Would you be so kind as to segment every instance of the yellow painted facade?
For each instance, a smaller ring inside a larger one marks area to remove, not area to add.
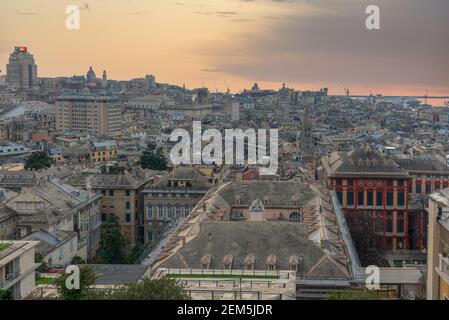
[[[115,159],[116,158],[118,153],[118,149],[109,149],[111,150],[91,151],[90,154],[90,160],[94,162],[104,162]]]
[[[449,283],[445,282],[445,281],[441,276],[439,279],[439,300],[449,300]]]
[[[8,139],[7,129],[4,127],[2,128],[0,128],[0,141],[3,141]]]

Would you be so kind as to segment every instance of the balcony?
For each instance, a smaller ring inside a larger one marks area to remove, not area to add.
[[[444,279],[445,282],[449,284],[449,257],[445,257],[441,254],[439,254],[439,263],[437,267],[436,266],[436,271],[439,276]]]
[[[11,287],[12,284],[16,282],[15,280],[18,278],[19,274],[15,272],[10,272],[5,274],[4,282],[0,281],[0,288],[6,288],[4,289]]]

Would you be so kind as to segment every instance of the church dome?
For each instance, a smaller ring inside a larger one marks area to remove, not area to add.
[[[96,80],[96,75],[94,71],[93,70],[92,66],[91,66],[88,71],[86,75],[86,78],[88,82],[92,82]]]

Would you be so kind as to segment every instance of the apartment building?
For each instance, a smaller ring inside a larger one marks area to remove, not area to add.
[[[40,243],[36,241],[0,241],[0,289],[5,290],[11,290],[16,299],[24,298],[34,289],[35,283],[35,269],[39,266],[35,262],[35,247]]]
[[[428,212],[429,216],[428,231],[427,260],[427,300],[449,300],[449,188],[437,191],[430,195]]]
[[[153,181],[154,172],[150,170],[144,170],[140,168],[136,168],[133,170],[117,172],[107,171],[100,173],[88,174],[83,173],[69,177],[66,180],[69,184],[80,187],[85,187],[88,185],[92,192],[101,196],[100,211],[102,221],[106,221],[107,215],[116,215],[119,219],[122,234],[129,245],[134,245],[141,240],[141,232],[140,228],[143,218],[140,192],[144,190],[145,186]]]
[[[73,231],[77,233],[78,237],[77,254],[83,258],[90,261],[94,259],[99,245],[100,237],[101,218],[99,210],[101,194],[95,194],[77,189],[67,184],[56,178],[49,180],[37,186],[23,189],[18,195],[9,200],[5,204],[5,213],[10,213],[9,221],[15,218],[15,226],[14,237],[19,239],[24,237],[35,231],[42,230],[53,232],[58,230]]]
[[[110,94],[102,94],[80,93],[79,94],[67,93],[56,98],[56,130],[64,132],[71,131],[78,133],[86,133],[96,135],[119,135],[122,127],[121,121],[122,109],[118,98]]]
[[[101,141],[94,140],[90,142],[90,160],[93,162],[106,162],[117,158],[118,154],[118,145],[115,140],[111,140]]]
[[[167,174],[150,186],[142,191],[143,195],[143,201],[145,210],[143,227],[144,229],[144,243],[152,242],[163,232],[167,224],[176,224],[183,220],[212,186],[209,178],[200,172],[197,168],[189,167],[177,167],[171,172]]]

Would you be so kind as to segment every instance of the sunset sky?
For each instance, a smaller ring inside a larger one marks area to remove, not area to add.
[[[352,93],[367,94],[424,95],[427,89],[430,95],[449,94],[449,0],[179,0],[0,0],[0,69],[4,75],[9,55],[15,46],[27,46],[36,59],[39,76],[66,76],[85,74],[91,65],[99,77],[105,68],[110,79],[124,80],[154,74],[158,81],[182,85],[192,88],[204,85],[214,91],[229,88],[234,92],[251,87],[255,81],[262,88],[279,88],[284,81],[288,87],[299,89],[317,89],[328,86],[332,94],[343,94],[343,83]],[[70,4],[78,4],[81,8],[81,30],[72,31],[65,28],[65,7]],[[365,25],[365,7],[370,4],[377,4],[380,8],[381,30],[366,30]]]

